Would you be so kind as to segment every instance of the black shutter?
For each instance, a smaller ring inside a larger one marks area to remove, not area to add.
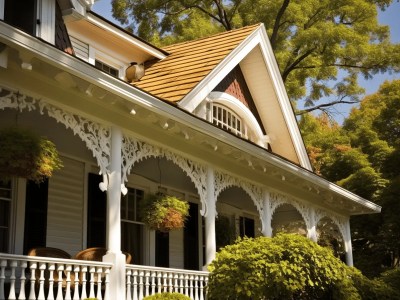
[[[36,247],[46,247],[47,221],[48,197],[48,180],[38,184],[32,181],[27,181],[26,192],[25,217],[24,240],[24,254],[27,254],[30,249]]]
[[[189,202],[190,206],[189,211],[189,216],[185,223],[184,232],[184,268],[190,270],[199,270],[199,245],[198,222],[198,204],[193,203]]]
[[[99,183],[102,182],[102,176],[97,174],[89,173],[88,182],[88,201],[87,230],[87,247],[106,247],[106,222],[107,200],[107,194],[101,191],[99,187]]]
[[[155,238],[155,243],[156,249],[155,253],[156,257],[155,258],[155,262],[156,266],[160,267],[164,267],[168,268],[169,266],[169,233],[159,232],[161,231],[156,231]]]

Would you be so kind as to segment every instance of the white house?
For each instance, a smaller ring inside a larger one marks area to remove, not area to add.
[[[236,236],[272,236],[274,232],[294,222],[300,225],[310,239],[317,241],[320,224],[329,222],[342,237],[347,264],[352,265],[352,256],[349,220],[352,215],[380,212],[380,207],[318,176],[313,172],[264,27],[260,24],[160,49],[114,25],[90,11],[93,0],[38,0],[28,1],[0,0],[0,129],[13,126],[29,129],[53,140],[65,165],[41,186],[20,177],[0,183],[0,299],[83,299],[90,297],[109,299],[139,299],[159,291],[178,291],[196,299],[204,299],[208,273],[205,267],[214,259],[221,229]],[[167,234],[151,231],[138,218],[137,205],[146,194],[159,191],[178,196],[190,202],[190,216],[184,228]],[[90,247],[103,247],[108,250],[102,262],[78,260],[75,254]],[[27,256],[29,250],[36,247],[59,248],[72,258]],[[127,79],[125,70],[135,61],[138,71]],[[125,252],[132,256],[132,262],[126,263]]]

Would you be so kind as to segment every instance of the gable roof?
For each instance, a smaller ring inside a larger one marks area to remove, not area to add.
[[[166,52],[171,53],[165,59],[155,62],[151,65],[146,67],[145,75],[137,82],[132,83],[136,86],[154,95],[171,102],[177,102],[181,100],[195,87],[233,50],[240,44],[254,31],[262,25],[257,24],[199,39],[182,43],[176,44],[163,48]]]

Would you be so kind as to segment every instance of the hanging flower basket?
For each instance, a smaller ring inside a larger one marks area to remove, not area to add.
[[[52,176],[53,171],[60,169],[63,166],[54,143],[46,139],[27,129],[16,127],[0,128],[0,179],[9,179],[12,177],[21,177],[39,183]]]
[[[189,204],[185,201],[181,200],[176,197],[167,195],[161,195],[149,194],[143,201],[141,211],[141,217],[143,222],[148,225],[150,229],[157,230],[164,232],[169,232],[170,230],[179,229],[184,227],[184,223],[189,214]]]

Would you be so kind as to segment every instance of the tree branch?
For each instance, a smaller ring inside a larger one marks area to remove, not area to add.
[[[327,103],[322,104],[314,106],[313,107],[297,111],[296,114],[297,115],[302,115],[316,110],[320,110],[325,111],[325,109],[323,108],[334,106],[332,105],[341,104],[352,104],[359,103],[359,101],[345,101],[341,99],[341,100],[334,101]]]
[[[276,16],[272,34],[270,39],[271,45],[273,50],[275,50],[276,44],[276,42],[280,25],[280,21],[282,17],[290,2],[290,0],[284,0],[281,7],[278,12],[277,16]]]
[[[313,49],[310,49],[302,55],[299,57],[283,71],[282,76],[283,81],[285,82],[290,72],[294,70],[299,63],[300,63],[311,54],[313,53],[316,48],[311,48]]]

